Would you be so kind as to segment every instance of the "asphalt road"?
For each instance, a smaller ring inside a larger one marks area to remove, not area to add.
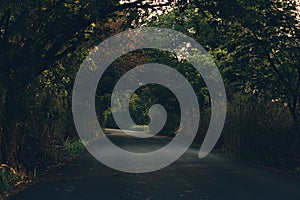
[[[284,174],[280,174],[270,170],[254,166],[220,155],[212,153],[207,158],[200,160],[197,156],[198,150],[196,146],[188,150],[181,158],[169,166],[161,170],[155,172],[143,174],[132,174],[116,171],[105,166],[95,159],[87,152],[83,154],[66,166],[58,170],[55,174],[45,178],[45,180],[12,197],[11,200],[128,200],[177,200],[175,199],[202,200],[206,199],[213,200],[277,200],[293,200],[300,199],[300,179],[294,178]],[[136,152],[151,151],[160,147],[169,142],[167,138],[157,136],[150,139],[134,139],[118,132],[113,132],[109,137],[116,144],[125,149],[131,150]]]

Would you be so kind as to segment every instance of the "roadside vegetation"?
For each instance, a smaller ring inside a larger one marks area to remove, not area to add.
[[[237,0],[235,1],[193,1],[194,3],[175,9],[171,12],[156,18],[151,24],[176,30],[183,32],[195,39],[212,55],[220,70],[224,80],[227,93],[228,113],[223,133],[218,145],[219,149],[226,153],[250,162],[294,173],[299,173],[300,159],[300,131],[299,127],[300,101],[300,70],[299,66],[300,56],[300,33],[299,8],[296,1],[253,1]],[[196,81],[192,78],[195,91],[201,91],[197,93],[205,117],[199,129],[199,139],[203,138],[208,123],[209,113],[209,102],[205,84]],[[179,71],[185,66],[181,64]],[[185,76],[188,78],[194,74]]]
[[[33,182],[36,177],[39,176],[47,175],[47,171],[65,164],[73,159],[80,154],[86,149],[80,139],[75,139],[77,140],[71,141],[66,140],[62,147],[58,147],[52,152],[48,152],[51,156],[51,164],[44,168],[37,168],[40,166],[36,166],[31,172],[22,167],[18,169],[7,165],[8,164],[0,164],[0,193],[1,193],[20,185]]]

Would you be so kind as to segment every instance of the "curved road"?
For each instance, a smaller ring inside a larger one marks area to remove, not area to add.
[[[300,180],[286,175],[276,173],[263,168],[252,166],[244,163],[221,155],[211,154],[206,158],[200,161],[197,156],[199,147],[192,147],[177,161],[166,168],[155,172],[143,174],[130,174],[116,171],[105,166],[92,157],[88,152],[86,152],[45,180],[14,196],[9,200],[136,200],[174,200],[178,199],[199,200],[264,200],[300,200]],[[111,131],[109,138],[115,143],[125,149],[137,152],[153,151],[169,142],[168,138],[157,136],[150,139],[136,139],[116,131]]]

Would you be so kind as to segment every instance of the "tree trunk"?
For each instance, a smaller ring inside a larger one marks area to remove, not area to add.
[[[294,124],[294,129],[293,134],[294,138],[293,139],[293,143],[291,145],[290,152],[295,152],[299,142],[299,130],[300,132],[299,125],[299,119],[298,121],[299,117],[297,111],[297,107],[290,107],[290,111],[293,118]]]
[[[14,164],[18,163],[17,157],[18,145],[23,145],[18,143],[18,130],[25,116],[24,117],[25,108],[23,103],[25,90],[23,86],[17,85],[14,80],[6,79],[4,84],[5,90],[3,98],[1,117],[2,128],[1,133],[1,161],[6,162],[10,164]]]

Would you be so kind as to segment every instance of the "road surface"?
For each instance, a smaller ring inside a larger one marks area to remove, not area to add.
[[[197,158],[198,148],[194,147],[188,150],[181,158],[169,166],[161,170],[155,172],[143,174],[131,174],[117,171],[105,166],[95,159],[87,152],[84,153],[66,166],[58,170],[55,174],[48,177],[43,182],[36,184],[24,191],[12,197],[11,200],[136,200],[207,200],[273,200],[300,200],[300,179],[294,178],[287,175],[277,173],[270,170],[246,164],[242,162],[220,155],[212,153],[206,158],[201,160]],[[151,151],[160,147],[169,142],[168,138],[157,136],[150,139],[135,139],[118,132],[113,132],[108,136],[114,143],[123,148],[137,152]]]

